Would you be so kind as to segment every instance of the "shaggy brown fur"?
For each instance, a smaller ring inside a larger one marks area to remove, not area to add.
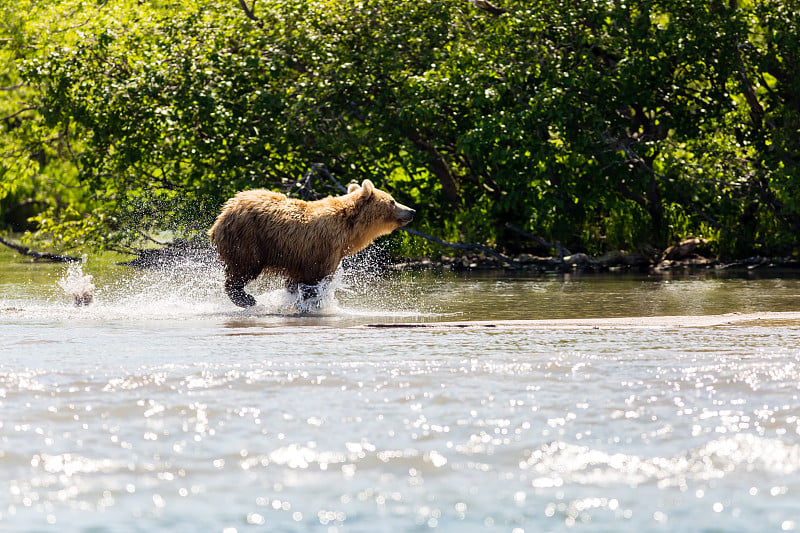
[[[299,283],[310,287],[332,275],[343,257],[359,252],[379,236],[387,234],[412,220],[415,211],[398,203],[387,193],[376,189],[368,179],[359,186],[355,184],[349,186],[347,195],[310,202],[288,198],[282,194],[261,189],[240,192],[226,203],[209,233],[226,268],[225,290],[234,303],[242,307],[254,305],[256,300],[244,290],[244,286],[265,271],[287,276],[289,289],[296,289]]]

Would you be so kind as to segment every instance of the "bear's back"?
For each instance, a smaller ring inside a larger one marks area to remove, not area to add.
[[[283,194],[264,189],[254,189],[240,192],[239,192],[226,203],[224,210],[232,209],[241,210],[261,210],[289,202],[287,197]]]
[[[282,194],[263,189],[255,189],[238,193],[227,202],[209,234],[216,246],[220,257],[232,271],[244,278],[252,279],[265,269],[287,275],[290,279],[308,284],[314,284],[335,270],[343,254],[346,229],[342,224],[341,217],[335,216],[340,201],[333,198],[312,202],[288,198]]]

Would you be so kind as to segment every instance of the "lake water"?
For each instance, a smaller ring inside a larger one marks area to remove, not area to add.
[[[88,260],[84,266],[34,265],[4,251],[0,256],[0,531],[329,531],[334,532],[471,531],[796,531],[800,529],[800,326],[796,316],[710,327],[626,326],[549,327],[549,323],[499,327],[409,327],[435,323],[800,311],[800,280],[795,276],[757,278],[753,275],[571,276],[440,275],[411,273],[377,276],[367,260],[339,276],[320,312],[300,316],[279,282],[266,280],[250,287],[260,303],[255,309],[239,310],[222,294],[219,269],[187,266],[168,272],[142,272]],[[94,303],[76,309],[66,293],[86,273],[93,275]]]

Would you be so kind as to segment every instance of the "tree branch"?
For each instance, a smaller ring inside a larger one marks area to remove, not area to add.
[[[555,249],[561,258],[570,255],[572,255],[570,251],[563,246],[560,242],[551,243],[533,234],[516,227],[506,222],[505,227],[522,236],[534,241],[547,248]]]
[[[3,117],[0,117],[0,121],[8,120],[28,111],[35,110],[36,108],[37,107],[30,106],[21,109],[15,112]]]
[[[11,243],[0,237],[0,243],[8,247],[13,249],[19,253],[26,256],[31,257],[35,260],[42,260],[59,263],[72,262],[80,262],[81,258],[66,255],[62,255],[39,252],[31,250],[29,248]]]
[[[245,0],[238,0],[240,6],[244,12],[247,18],[252,20],[261,28],[263,28],[263,24],[261,20],[256,16],[254,12],[255,4],[256,0],[253,0],[252,6],[248,6]]]
[[[753,86],[748,75],[746,66],[742,57],[741,49],[747,45],[739,44],[736,49],[737,58],[739,63],[742,87],[745,98],[750,108],[750,117],[756,129],[762,129],[765,112],[758,100]]]
[[[684,202],[687,208],[705,220],[714,227],[742,241],[761,246],[766,245],[763,241],[750,238],[731,229],[719,222],[711,216],[697,207],[687,194],[685,194],[673,179],[669,178],[658,172],[635,152],[631,147],[624,143],[617,141],[611,137],[603,133],[603,140],[613,147],[616,150],[622,150],[628,159],[627,164],[634,164],[648,172],[652,177],[662,183],[668,184],[673,190]],[[624,196],[640,204],[646,209],[646,198],[633,194],[623,182],[619,187]]]
[[[398,230],[420,237],[440,245],[451,248],[469,250],[480,250],[506,263],[514,269],[521,269],[521,267],[516,261],[497,252],[491,248],[485,245],[476,243],[456,243],[444,240],[434,236],[428,235],[408,227],[400,227]]]
[[[427,155],[429,159],[433,173],[437,176],[442,186],[443,191],[448,200],[456,204],[460,204],[462,200],[458,189],[458,185],[447,161],[443,154],[437,150],[435,146],[423,137],[421,133],[412,127],[407,131],[406,135],[415,147]]]
[[[507,12],[506,10],[499,7],[486,0],[470,0],[473,6],[483,10],[494,16],[498,16],[503,14]]]
[[[288,193],[289,196],[298,196],[302,199],[307,200],[313,198],[317,193],[313,188],[311,182],[312,178],[318,174],[322,175],[325,179],[333,184],[325,187],[344,193],[347,193],[347,188],[340,183],[330,172],[325,164],[321,163],[313,163],[302,179],[295,184],[298,188],[296,192],[291,189]]]

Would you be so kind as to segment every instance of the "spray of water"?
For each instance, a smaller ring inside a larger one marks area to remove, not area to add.
[[[287,317],[384,317],[409,318],[422,315],[408,299],[408,292],[380,274],[385,255],[380,248],[374,247],[349,260],[337,270],[333,278],[319,285],[314,296],[303,298],[301,290],[293,292],[286,289],[283,280],[277,277],[263,276],[248,286],[248,291],[256,297],[257,306],[241,310],[231,302],[223,292],[224,276],[221,264],[191,261],[177,262],[160,268],[144,269],[117,266],[113,273],[98,272],[96,276],[86,273],[92,266],[90,260],[68,266],[56,283],[62,291],[51,298],[52,310],[101,319],[188,319],[222,315],[237,318],[266,316]]]
[[[71,263],[67,269],[66,273],[58,282],[58,284],[67,296],[71,299],[73,304],[77,307],[86,306],[92,303],[94,298],[95,288],[92,275],[84,274],[82,266],[87,260],[87,256],[83,255],[81,263]]]

